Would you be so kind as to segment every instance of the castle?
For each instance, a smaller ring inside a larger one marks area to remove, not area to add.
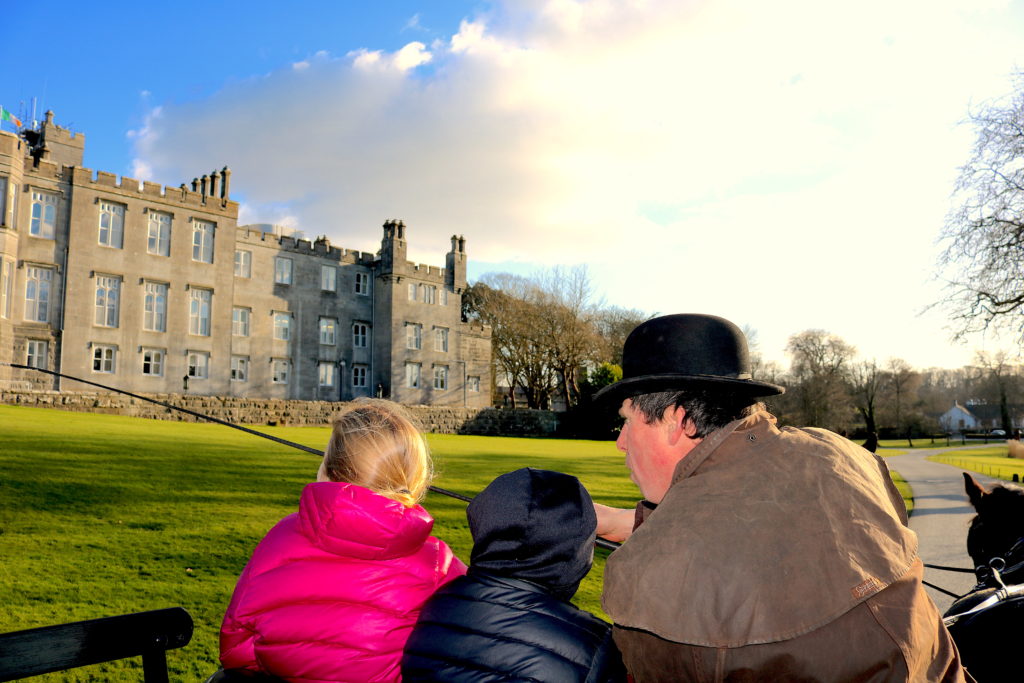
[[[175,188],[83,168],[85,136],[55,125],[51,111],[37,129],[14,134],[0,131],[0,362],[29,365],[140,393],[168,393],[339,401],[376,394],[402,403],[481,407],[491,404],[490,330],[461,320],[467,261],[464,238],[453,235],[444,268],[407,262],[406,224],[398,220],[385,221],[378,255],[334,247],[324,236],[311,242],[279,226],[237,226],[238,204],[230,199],[231,172],[227,167]],[[46,390],[90,390],[86,385],[43,373],[0,365],[0,387]]]

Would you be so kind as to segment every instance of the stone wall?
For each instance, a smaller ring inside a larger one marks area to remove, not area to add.
[[[199,396],[175,394],[149,394],[148,398],[233,423],[298,426],[320,426],[329,424],[331,416],[345,404],[336,402]],[[409,410],[416,416],[424,430],[431,433],[521,436],[552,436],[558,428],[558,415],[547,411],[464,408],[436,406],[410,406]],[[177,410],[126,396],[107,393],[36,392],[0,390],[0,404],[18,405],[51,408],[76,412],[104,413],[165,420],[194,422],[203,420]]]

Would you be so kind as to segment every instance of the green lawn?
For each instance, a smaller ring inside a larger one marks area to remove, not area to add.
[[[1004,480],[1012,481],[1013,474],[1017,474],[1020,479],[1024,479],[1024,459],[1014,459],[1008,457],[1008,447],[1004,444],[992,446],[981,446],[976,449],[968,449],[929,456],[928,459]]]
[[[278,519],[294,511],[303,485],[314,478],[318,462],[314,456],[218,425],[168,422],[0,405],[0,613],[0,632],[178,605],[185,607],[197,623],[192,643],[168,654],[172,680],[200,680],[216,668],[218,626],[236,579],[257,541]],[[472,496],[498,474],[525,466],[560,470],[578,476],[601,503],[631,507],[638,497],[614,443],[489,437],[429,435],[440,486]],[[463,502],[431,493],[425,505],[437,519],[436,534],[447,541],[465,562],[471,546]],[[140,661],[97,665],[46,678],[50,680],[140,680]],[[606,551],[598,551],[595,567],[577,594],[576,603],[597,613]],[[321,449],[327,442],[328,428],[261,428],[269,433]]]
[[[913,512],[914,506],[914,501],[912,489],[906,481],[898,472],[890,471],[890,475],[896,487],[901,494],[909,516]]]
[[[276,521],[295,510],[302,487],[316,475],[317,457],[218,425],[168,422],[0,405],[0,596],[0,632],[178,605],[185,607],[195,619],[195,636],[186,648],[168,653],[172,680],[200,680],[216,668],[218,626],[235,582],[256,543]],[[439,486],[472,496],[499,474],[527,465],[577,475],[600,503],[630,508],[640,495],[627,476],[622,457],[612,442],[430,435]],[[435,530],[465,562],[471,546],[463,502],[431,493],[425,504],[437,521]],[[140,661],[133,660],[94,666],[38,679],[75,681],[140,680]],[[598,550],[594,568],[577,593],[576,603],[601,615],[599,600],[606,551]],[[265,432],[321,449],[328,439],[328,428],[263,428]]]

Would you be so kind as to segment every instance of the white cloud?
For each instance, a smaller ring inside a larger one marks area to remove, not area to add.
[[[845,6],[806,0],[770,3],[579,0],[507,2],[487,19],[466,19],[447,42],[411,42],[394,52],[365,48],[336,59],[322,53],[265,77],[233,85],[205,101],[169,106],[151,116],[136,137],[139,177],[190,178],[200,169],[231,165],[234,189],[253,207],[280,207],[309,234],[327,233],[336,244],[374,249],[380,224],[391,215],[407,221],[415,259],[439,264],[451,233],[466,234],[471,258],[478,262],[591,263],[610,302],[664,312],[689,309],[730,313],[759,330],[763,345],[809,327],[829,327],[863,349],[898,347],[893,330],[923,325],[916,313],[938,293],[929,279],[955,168],[965,157],[971,131],[954,127],[971,102],[1002,92],[1024,41],[1014,6],[999,2],[866,2]],[[937,341],[933,331],[916,351],[919,358]]]

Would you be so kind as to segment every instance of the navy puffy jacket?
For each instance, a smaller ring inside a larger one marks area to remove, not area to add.
[[[402,663],[402,675],[405,682],[424,681],[538,681],[556,683],[626,681],[620,656],[612,640],[610,624],[554,596],[538,584],[471,570],[469,575],[457,579],[439,590],[425,605],[406,648]]]

